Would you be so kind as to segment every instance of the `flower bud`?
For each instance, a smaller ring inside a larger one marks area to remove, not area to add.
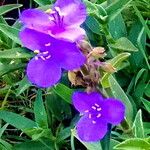
[[[69,81],[73,84],[71,85],[80,86],[85,86],[84,81],[80,75],[80,72],[78,71],[68,71],[68,77]]]
[[[92,56],[93,57],[97,59],[100,58],[104,58],[106,56],[105,49],[102,47],[96,47],[90,52],[88,57]]]
[[[111,63],[109,63],[103,62],[105,63],[101,63],[103,64],[99,67],[106,72],[111,73],[117,72],[116,71],[116,67],[115,69]]]
[[[88,55],[90,51],[91,52],[92,51],[92,47],[91,46],[87,41],[83,40],[79,41],[78,41],[77,45],[78,43],[78,46],[85,55]]]

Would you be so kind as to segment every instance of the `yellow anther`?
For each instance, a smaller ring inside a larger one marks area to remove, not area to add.
[[[34,52],[35,54],[39,54],[41,52],[38,50],[34,50]]]
[[[47,13],[48,13],[48,14],[52,12],[52,9],[48,9],[44,12]]]

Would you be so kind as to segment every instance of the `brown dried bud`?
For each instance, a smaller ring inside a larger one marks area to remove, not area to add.
[[[88,53],[92,51],[92,45],[91,47],[90,43],[86,42],[88,41],[82,40],[77,43],[78,46],[85,55],[86,55],[90,54]]]
[[[93,48],[93,50],[89,53],[88,57],[92,57],[91,56],[97,59],[100,58],[104,58],[106,56],[105,49],[102,47],[97,47]]]
[[[68,73],[68,77],[69,81],[73,84],[71,85],[80,86],[85,86],[84,82],[85,82],[83,79],[83,78],[80,72],[78,71],[69,71]]]
[[[115,69],[111,63],[109,63],[103,62],[101,66],[99,67],[106,72],[111,73],[117,72],[116,71],[116,67]]]

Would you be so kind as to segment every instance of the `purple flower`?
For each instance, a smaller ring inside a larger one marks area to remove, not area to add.
[[[120,101],[113,98],[109,98],[105,99],[100,95],[100,93],[95,92],[88,94],[84,92],[75,92],[73,95],[73,103],[76,109],[83,115],[77,124],[77,132],[81,140],[89,142],[93,141],[97,141],[103,138],[107,131],[107,124],[110,123],[116,125],[120,123],[124,118],[125,112],[125,108],[124,104]]]
[[[34,52],[38,54],[32,59],[30,61],[27,66],[27,75],[29,80],[40,87],[48,87],[52,86],[58,82],[61,77],[61,72],[62,68],[66,70],[71,70],[79,68],[80,66],[84,64],[85,60],[86,60],[85,57],[80,51],[77,47],[75,43],[73,43],[56,39],[47,34],[42,33],[31,29],[25,28],[20,33],[20,38],[24,46],[34,51]]]
[[[44,11],[36,9],[29,9],[24,11],[20,17],[21,21],[23,22],[26,27],[32,29],[42,32],[58,39],[68,40],[72,42],[74,42],[77,40],[82,38],[85,34],[85,31],[79,26],[85,21],[87,14],[85,5],[80,1],[82,0],[57,0],[53,7],[51,11],[44,12]]]

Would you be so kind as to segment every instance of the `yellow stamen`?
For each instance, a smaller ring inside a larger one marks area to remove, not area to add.
[[[48,13],[48,14],[52,12],[52,9],[48,9],[44,12],[47,13]]]
[[[34,52],[35,54],[39,54],[41,52],[38,50],[34,50]]]

